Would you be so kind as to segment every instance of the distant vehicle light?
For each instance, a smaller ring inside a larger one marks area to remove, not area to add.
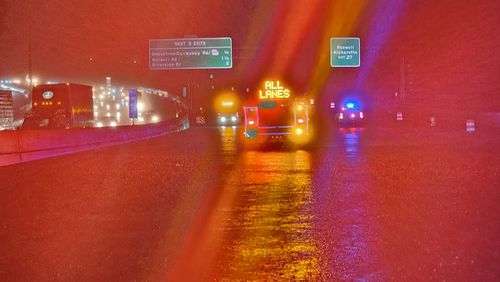
[[[300,118],[296,121],[300,124],[303,124],[304,122],[305,121],[301,118]]]
[[[101,122],[97,122],[96,126],[99,127],[103,127],[103,123]]]
[[[303,129],[299,128],[298,127],[295,131],[296,134],[298,135],[302,135],[303,133]]]
[[[347,103],[346,106],[348,109],[353,109],[354,107],[354,103]]]
[[[253,125],[256,123],[252,120],[249,120],[248,123],[249,125]]]
[[[152,122],[156,122],[155,123],[159,121],[159,117],[155,115],[153,116],[152,117]]]
[[[111,121],[110,124],[111,127],[116,127],[117,126],[117,122],[115,121]]]
[[[234,106],[234,102],[232,101],[225,101],[220,104],[224,107],[230,107]]]
[[[237,117],[236,116],[232,116],[231,119],[232,122],[236,122],[237,121]]]
[[[225,123],[227,120],[225,116],[221,116],[223,117],[220,117],[220,122]]]
[[[363,112],[360,112],[359,116],[362,120],[364,117],[364,116]]]
[[[343,113],[340,113],[339,115],[339,119],[343,119],[344,118]]]

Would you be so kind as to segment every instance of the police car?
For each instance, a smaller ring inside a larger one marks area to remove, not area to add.
[[[348,102],[339,107],[339,108],[336,114],[336,118],[339,123],[340,126],[356,126],[361,124],[364,122],[365,116],[359,105],[353,102]]]

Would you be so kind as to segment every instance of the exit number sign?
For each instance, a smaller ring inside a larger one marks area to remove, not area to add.
[[[360,55],[360,38],[354,37],[332,37],[330,43],[330,61],[332,67],[360,67],[361,58]]]

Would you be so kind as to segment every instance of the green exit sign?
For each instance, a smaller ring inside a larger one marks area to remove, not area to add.
[[[154,39],[149,41],[149,64],[151,70],[191,69],[227,69],[232,68],[232,39],[228,37],[221,37],[217,38],[193,38],[171,39]]]
[[[332,37],[330,43],[330,47],[331,67],[360,67],[361,58],[360,55],[360,38],[354,37]]]

